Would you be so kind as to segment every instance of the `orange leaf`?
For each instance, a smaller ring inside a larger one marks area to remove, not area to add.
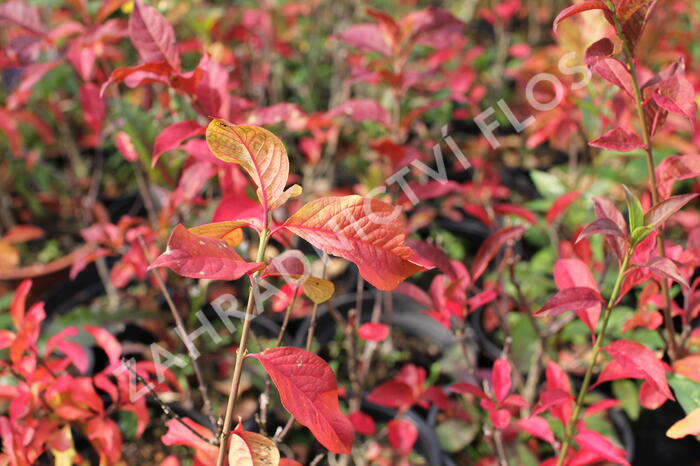
[[[241,228],[250,225],[247,221],[225,221],[201,225],[187,230],[190,232],[197,235],[220,239],[224,240],[229,246],[234,247],[238,246],[243,241],[243,232]]]
[[[302,207],[284,223],[283,227],[329,254],[339,256],[351,261],[357,265],[363,278],[376,287],[383,290],[391,290],[408,277],[426,268],[414,262],[414,253],[405,243],[405,228],[403,220],[396,215],[396,207],[378,200],[353,195],[338,197],[325,197],[311,202]]]
[[[700,406],[687,415],[686,417],[678,421],[669,428],[666,433],[667,437],[675,439],[679,439],[689,435],[700,435]]]

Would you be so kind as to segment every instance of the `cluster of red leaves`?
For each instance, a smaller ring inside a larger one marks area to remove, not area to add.
[[[15,382],[0,386],[0,400],[9,403],[7,415],[0,417],[0,430],[3,440],[3,452],[0,457],[7,464],[26,465],[34,464],[47,450],[59,461],[66,461],[68,465],[80,460],[80,454],[75,450],[73,435],[78,432],[90,441],[102,464],[117,464],[121,458],[122,434],[114,417],[121,411],[135,413],[137,420],[136,435],[140,436],[148,424],[150,417],[145,398],[131,396],[137,389],[135,381],[128,371],[115,371],[121,364],[122,348],[118,341],[105,329],[84,325],[83,330],[92,337],[96,345],[107,355],[107,366],[96,372],[90,369],[87,348],[69,339],[79,334],[77,327],[67,327],[46,340],[41,353],[38,345],[41,325],[45,318],[43,303],[39,302],[26,309],[26,302],[32,283],[25,280],[16,291],[10,311],[15,331],[0,330],[0,349],[9,351],[9,359],[0,364],[0,373]],[[166,369],[156,368],[152,362],[138,362],[133,368],[146,380],[156,373],[164,373],[174,389],[178,383]],[[154,389],[160,392],[172,390],[166,384],[158,384]]]

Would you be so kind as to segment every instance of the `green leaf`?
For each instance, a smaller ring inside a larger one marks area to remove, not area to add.
[[[547,198],[555,198],[564,194],[567,190],[566,188],[558,178],[552,174],[548,172],[536,170],[530,170],[530,176],[538,192]]]
[[[436,429],[438,440],[443,450],[449,453],[455,453],[460,451],[472,442],[481,429],[477,423],[470,423],[460,420],[455,419],[453,420],[448,420],[439,424]]]
[[[635,383],[630,380],[616,380],[612,382],[612,390],[614,395],[619,401],[624,411],[632,420],[636,420],[639,416],[640,412],[640,404],[638,396],[638,391]]]
[[[136,434],[138,425],[138,418],[136,414],[130,411],[126,411],[120,410],[118,413],[118,425],[121,432],[128,438],[134,438]]]
[[[653,228],[646,226],[639,226],[632,231],[631,235],[632,243],[637,244],[647,237],[653,230]]]
[[[623,186],[627,201],[628,212],[629,220],[629,226],[630,234],[632,234],[638,227],[642,227],[644,224],[644,214],[643,209],[639,200],[624,184]]]
[[[700,407],[700,383],[695,382],[695,381],[676,374],[670,374],[667,378],[679,403],[684,410],[686,414]]]

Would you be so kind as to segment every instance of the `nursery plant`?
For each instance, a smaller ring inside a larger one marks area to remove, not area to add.
[[[251,1],[240,2],[115,0],[55,2],[7,0],[0,7],[0,462],[10,465],[446,465],[695,464],[700,433],[700,258],[698,81],[700,9],[693,2],[645,0],[423,2]]]

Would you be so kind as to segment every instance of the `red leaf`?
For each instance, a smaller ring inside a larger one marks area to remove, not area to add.
[[[499,404],[503,402],[510,392],[511,386],[511,367],[509,362],[503,358],[498,358],[494,364],[492,374],[492,385],[495,399]]]
[[[405,243],[414,250],[417,255],[421,257],[421,263],[428,263],[453,279],[459,279],[463,275],[467,275],[466,270],[462,272],[458,271],[454,263],[445,252],[437,246],[429,242],[410,239]]]
[[[593,72],[594,72],[609,82],[615,85],[626,92],[628,96],[633,97],[634,95],[634,85],[630,73],[622,62],[616,58],[601,58],[594,63],[591,68]]]
[[[98,138],[101,132],[106,110],[106,102],[100,96],[99,88],[93,83],[84,83],[79,90],[79,96],[83,113],[84,120],[87,125]]]
[[[545,373],[546,379],[546,385],[548,389],[556,389],[561,390],[567,394],[571,394],[571,390],[570,381],[565,371],[556,363],[552,361],[548,361]]]
[[[656,4],[656,0],[631,0],[620,2],[620,5],[627,3],[635,4],[638,8],[631,10],[633,12],[629,18],[623,21],[623,33],[628,42],[631,53],[634,54],[637,46],[654,5]]]
[[[502,203],[503,204],[497,204],[493,206],[494,212],[501,215],[505,215],[509,214],[514,215],[523,219],[532,224],[537,224],[537,218],[533,212],[519,205]]]
[[[609,12],[609,10],[603,1],[588,0],[583,2],[577,3],[565,9],[558,14],[553,23],[553,28],[556,33],[556,31],[559,23],[564,20],[570,17],[578,14],[585,11],[597,9],[602,10]]]
[[[404,30],[410,31],[411,39],[416,43],[440,49],[449,47],[458,41],[462,36],[464,27],[464,23],[458,19],[446,10],[434,7],[431,7],[412,12],[403,17],[400,22],[400,27]]]
[[[625,232],[627,231],[627,224],[621,212],[616,208],[614,204],[606,199],[600,198],[593,198],[594,202],[594,210],[598,218],[606,218],[612,221],[616,224],[620,231]],[[620,262],[626,252],[626,242],[624,239],[613,236],[607,236],[606,241],[610,246],[618,258]]]
[[[518,426],[524,431],[547,442],[554,443],[555,441],[554,435],[548,422],[544,418],[537,416],[520,419],[518,422]]]
[[[658,187],[661,197],[665,199],[671,194],[673,182],[700,176],[700,154],[689,154],[669,157],[664,159],[655,169],[658,182]]]
[[[418,431],[414,424],[408,420],[404,419],[392,419],[387,425],[388,430],[387,435],[390,444],[395,451],[402,457],[407,455],[411,452],[418,437]]]
[[[488,400],[489,398],[483,391],[482,389],[472,384],[464,382],[458,382],[451,386],[450,389],[451,392],[463,394],[470,394],[475,396],[483,400]]]
[[[560,259],[555,263],[554,270],[555,283],[560,290],[577,287],[584,287],[598,291],[597,284],[589,268],[581,259],[572,258],[570,259]],[[601,308],[600,301],[594,305],[579,309],[575,309],[576,313],[584,322],[593,334],[595,330],[600,314]]]
[[[646,380],[645,379],[640,388],[639,394],[640,404],[646,409],[653,410],[662,406],[668,398],[663,393],[656,389],[655,385]]]
[[[412,299],[421,305],[426,309],[430,309],[433,305],[432,299],[423,289],[416,285],[412,283],[408,282],[402,282],[396,287],[394,291],[402,294]]]
[[[599,412],[603,412],[610,409],[615,408],[620,406],[620,402],[615,399],[604,399],[594,403],[584,410],[583,417],[587,417],[591,415],[595,414]]]
[[[626,452],[613,444],[606,438],[597,432],[590,430],[583,430],[576,435],[576,441],[581,449],[593,452],[605,459],[612,462],[629,466],[629,464],[626,458]]]
[[[564,213],[564,212],[581,194],[577,191],[572,191],[558,197],[553,203],[546,215],[547,222],[551,224],[553,222]]]
[[[562,401],[551,408],[553,416],[560,420],[566,426],[571,415],[573,405],[570,382],[568,376],[559,365],[554,362],[550,361],[547,364],[545,373],[546,379],[546,391],[553,392],[559,392],[565,397]]]
[[[303,466],[302,464],[292,459],[286,458],[281,458],[279,462],[279,466]]]
[[[604,234],[602,235],[624,238],[626,237],[625,233],[621,231],[615,222],[607,218],[599,218],[589,224],[581,231],[576,239],[576,243],[577,243],[587,237],[596,234]]]
[[[611,360],[599,374],[596,383],[592,386],[594,387],[606,382],[613,380],[625,379],[629,378],[642,379],[646,376],[641,370],[630,366],[626,367],[616,360]]]
[[[618,127],[616,127],[603,135],[589,142],[588,145],[594,147],[619,152],[626,152],[645,147],[640,137],[635,133],[630,133]]]
[[[183,225],[179,224],[174,229],[168,241],[168,249],[149,266],[148,270],[161,267],[167,267],[182,276],[193,278],[204,278],[226,280],[235,280],[247,273],[251,273],[264,267],[264,263],[246,262],[223,240],[196,235],[188,231]]]
[[[390,380],[379,385],[370,392],[367,397],[367,401],[382,406],[394,408],[400,411],[405,411],[416,402],[413,389],[405,382],[398,380]]]
[[[111,367],[116,367],[120,364],[120,360],[122,352],[121,346],[116,338],[108,331],[102,328],[89,325],[84,325],[84,330],[93,336],[98,346],[104,350],[108,358]]]
[[[585,55],[585,62],[589,67],[596,63],[599,59],[608,57],[613,54],[614,50],[614,45],[610,39],[606,38],[603,38],[591,44],[586,50]]]
[[[164,445],[184,445],[195,449],[195,465],[206,466],[216,464],[218,447],[204,440],[197,436],[183,425],[180,421],[172,419],[167,422],[168,432],[160,439]],[[212,432],[188,418],[183,418],[182,421],[206,438],[213,436]]]
[[[135,149],[128,133],[119,131],[114,138],[116,147],[120,153],[127,161],[131,162],[135,162],[138,158],[138,154]]]
[[[489,236],[480,247],[472,263],[471,272],[473,281],[475,281],[483,274],[487,267],[489,262],[494,258],[501,248],[509,242],[519,239],[522,235],[525,229],[522,227],[506,227]]]
[[[156,82],[169,85],[169,77],[174,70],[171,66],[164,62],[159,62],[155,63],[146,63],[132,67],[119,68],[111,72],[109,79],[102,84],[100,91],[101,98],[111,83],[119,83],[131,78],[131,81],[126,83],[131,87],[143,84]],[[136,80],[132,79],[135,77],[139,78]]]
[[[618,340],[611,343],[604,348],[622,367],[640,371],[644,374],[644,378],[652,383],[662,393],[669,399],[675,400],[667,384],[664,365],[649,348],[639,343],[626,340]]]
[[[334,453],[348,454],[352,451],[353,429],[351,424],[341,411],[339,406],[337,385],[334,373],[325,361],[316,355],[301,349],[290,347],[278,347],[248,356],[258,359],[267,371],[278,390],[281,401],[286,410],[296,418],[298,422],[310,429],[315,438],[325,447]]]
[[[200,124],[195,121],[186,120],[171,125],[165,128],[157,137],[154,143],[151,166],[155,166],[161,155],[165,152],[176,148],[186,139],[203,133],[204,128]]]
[[[45,233],[41,228],[33,225],[15,225],[8,230],[2,239],[11,243],[21,243],[37,239],[44,237]]]
[[[376,52],[388,57],[391,55],[391,48],[387,42],[386,37],[379,25],[370,23],[361,23],[359,24],[351,25],[337,36],[345,42],[363,52]]]
[[[376,426],[374,420],[368,415],[364,413],[358,411],[349,414],[348,418],[352,424],[355,431],[356,432],[362,435],[369,436],[374,436],[376,432]]]
[[[622,232],[627,230],[627,225],[623,215],[611,201],[603,198],[593,198],[594,202],[594,208],[597,218],[606,218],[612,220]]]
[[[46,343],[45,354],[47,358],[50,355],[54,349],[57,349],[66,356],[77,369],[83,374],[88,368],[88,359],[84,348],[80,344],[65,340],[66,337],[78,335],[78,330],[74,327],[66,327],[66,328],[49,338]]]
[[[388,326],[384,324],[380,323],[369,322],[362,325],[358,330],[358,335],[361,339],[371,341],[378,342],[382,341],[387,338],[390,330]]]
[[[652,94],[654,101],[662,108],[670,112],[684,116],[694,124],[697,112],[697,104],[695,101],[695,91],[693,85],[682,75],[676,75],[662,81]]]
[[[571,394],[559,389],[550,389],[548,388],[540,393],[538,404],[531,414],[538,415],[548,410],[551,410],[553,415],[559,419],[563,424],[567,423],[570,417],[574,398]]]
[[[675,263],[671,260],[665,257],[660,256],[656,256],[651,258],[643,265],[649,268],[652,272],[654,274],[662,279],[667,278],[675,281],[682,285],[687,290],[691,289],[685,277],[681,273]]]
[[[561,290],[544,305],[536,314],[540,316],[555,316],[570,310],[586,309],[595,306],[603,301],[598,291],[591,288],[583,287],[574,287]]]
[[[10,307],[10,315],[16,329],[20,329],[24,320],[26,309],[26,303],[27,297],[32,286],[32,280],[28,279],[22,281],[15,291]]]
[[[699,194],[686,194],[671,197],[658,203],[647,211],[644,216],[644,224],[652,228],[655,228],[662,225],[667,220],[689,202],[697,197]]]
[[[19,26],[36,35],[43,36],[46,34],[45,28],[42,23],[36,8],[25,1],[21,0],[10,0],[0,6],[0,24],[11,23]]]
[[[311,201],[296,212],[282,226],[327,253],[342,257],[356,263],[363,278],[376,287],[383,290],[391,290],[409,276],[426,269],[416,263],[413,251],[405,243],[405,228],[403,220],[399,217],[400,209],[378,200],[353,195],[341,197],[330,196]]]
[[[194,94],[196,99],[194,103],[195,109],[201,114],[208,117],[228,118],[231,112],[231,98],[229,92],[229,72],[223,65],[211,59],[208,54],[204,54],[201,59],[194,73],[199,73],[199,79],[194,80],[195,84],[194,91],[190,90],[191,86],[187,79],[183,79],[179,81],[174,80],[174,86],[181,86],[187,93]]]
[[[510,423],[511,419],[511,413],[506,409],[490,409],[489,412],[489,417],[491,421],[495,428],[500,429],[504,429],[508,427]]]
[[[346,116],[356,122],[371,121],[381,123],[388,127],[391,125],[391,118],[388,111],[376,101],[372,99],[352,99],[346,101],[330,110],[325,114],[329,118],[333,118],[337,116]]]
[[[180,70],[180,59],[175,42],[175,34],[172,26],[154,7],[145,4],[140,0],[135,0],[133,10],[129,18],[128,27],[131,40],[144,62],[166,62],[175,70]]]

